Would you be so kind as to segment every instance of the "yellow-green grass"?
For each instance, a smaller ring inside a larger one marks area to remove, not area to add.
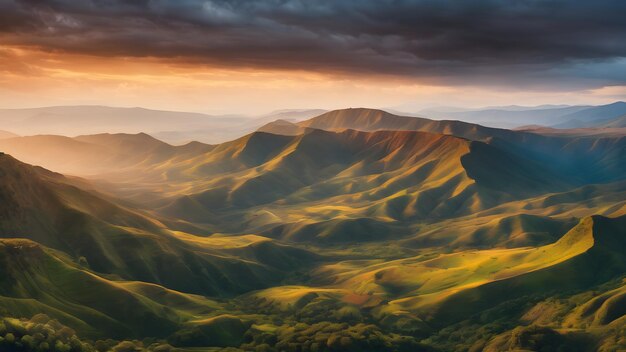
[[[618,326],[626,324],[626,287],[620,287],[620,288],[607,292],[592,299],[577,308],[568,316],[564,319],[563,326],[567,327],[569,326],[583,328],[587,328],[603,326],[610,324]]]
[[[385,261],[350,261],[327,265],[318,270],[316,277],[330,277],[334,281],[332,286],[350,290],[358,294],[382,296],[394,298],[386,309],[399,311],[408,310],[418,311],[437,304],[454,294],[492,282],[505,280],[557,265],[585,252],[595,244],[592,232],[593,220],[588,218],[570,231],[556,243],[536,248],[495,249],[489,250],[473,250],[441,255],[433,259],[426,260],[422,257]]]
[[[2,286],[0,302],[15,304],[15,313],[27,315],[36,312],[43,312],[90,336],[112,336],[123,337],[146,336],[166,336],[176,330],[185,321],[195,319],[213,310],[218,304],[201,297],[188,295],[155,285],[136,282],[122,282],[109,280],[83,269],[64,254],[43,247],[31,241],[18,239],[0,240],[0,257],[3,263],[3,280],[9,280],[11,284]]]
[[[455,137],[408,131],[388,131],[369,133],[350,131],[339,133],[313,131],[303,135],[289,138],[288,143],[275,145],[275,152],[265,154],[255,163],[248,165],[239,158],[252,140],[277,138],[258,133],[216,148],[205,160],[206,172],[195,169],[198,174],[193,183],[181,182],[179,190],[163,195],[175,199],[170,205],[161,210],[166,214],[190,217],[200,222],[204,216],[209,221],[221,221],[218,213],[265,204],[272,204],[261,220],[252,212],[242,215],[246,221],[235,225],[259,228],[265,225],[294,222],[300,219],[316,219],[370,217],[383,221],[423,218],[427,216],[446,217],[460,213],[480,210],[508,196],[489,190],[490,185],[482,181],[482,177],[470,177],[463,158],[474,153],[492,153],[493,147],[474,148],[469,141]],[[513,178],[517,188],[534,189],[522,186],[529,184],[552,185],[536,166],[519,161],[515,167],[521,172]],[[499,159],[491,162],[506,165],[513,156],[502,157],[504,152],[497,152]],[[237,167],[222,169],[224,160],[237,161]],[[282,210],[297,205],[297,214],[290,216]],[[186,215],[180,206],[191,212]],[[481,160],[479,154],[471,160]],[[476,182],[484,185],[477,189]],[[474,162],[471,167],[481,167]]]
[[[295,251],[284,246],[277,246],[260,237],[248,236],[218,239],[218,236],[207,239],[169,230],[164,224],[147,213],[124,206],[102,194],[77,187],[72,179],[22,163],[3,154],[0,158],[0,170],[4,173],[0,196],[6,202],[1,205],[7,216],[0,224],[0,237],[28,238],[44,245],[64,252],[90,270],[127,280],[137,280],[163,285],[175,290],[200,294],[225,295],[263,288],[281,279],[285,274],[286,265],[304,266],[310,256],[302,251]],[[284,264],[261,257],[265,250],[273,251]],[[284,268],[278,269],[275,264],[281,264]]]
[[[249,296],[253,299],[259,300],[261,305],[265,306],[269,305],[276,309],[286,311],[292,309],[312,297],[332,300],[335,301],[342,301],[346,303],[351,303],[350,299],[355,300],[353,296],[356,296],[350,291],[345,289],[333,288],[326,288],[302,286],[279,286],[255,292]]]

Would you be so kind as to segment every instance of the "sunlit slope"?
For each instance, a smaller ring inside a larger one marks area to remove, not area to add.
[[[552,170],[567,170],[571,177],[580,184],[611,181],[622,179],[626,173],[624,150],[626,149],[626,140],[622,134],[576,135],[549,135],[487,127],[471,123],[449,120],[432,120],[423,118],[395,115],[381,110],[361,108],[334,110],[291,126],[284,121],[264,126],[263,130],[271,133],[284,134],[302,133],[308,128],[313,128],[334,131],[342,131],[346,129],[352,129],[364,131],[395,130],[413,130],[452,135],[472,140],[486,142],[512,153],[552,166]]]
[[[607,208],[619,206],[610,200],[586,201],[582,207],[573,203],[546,200],[544,208],[536,196],[555,194],[550,199],[566,197],[564,193],[590,183],[619,181],[626,177],[626,139],[620,136],[549,136],[492,128],[452,121],[433,121],[411,117],[403,117],[372,109],[346,109],[333,111],[300,123],[297,135],[271,137],[265,133],[257,133],[218,147],[231,153],[218,155],[211,152],[192,163],[203,168],[186,169],[183,175],[194,173],[197,177],[194,183],[186,183],[185,195],[162,209],[167,214],[202,223],[230,223],[236,218],[239,227],[229,228],[234,231],[259,231],[268,236],[296,241],[317,241],[328,242],[366,240],[384,240],[422,231],[410,225],[425,221],[433,222],[499,207],[500,218],[527,212],[526,198],[531,200],[534,216],[562,216],[558,221],[571,224],[565,213],[577,217],[594,214],[619,215],[620,210]],[[473,241],[468,234],[451,231],[446,242],[419,242],[440,245],[452,241],[461,246],[471,245],[486,246],[501,245],[512,246],[544,244],[554,239],[559,231],[547,224],[547,231],[512,230],[495,236],[496,229],[483,229],[492,240],[475,232]],[[242,164],[240,155],[250,148],[266,151],[256,162]],[[308,126],[339,131],[334,134],[341,143]],[[221,215],[224,211],[235,212],[239,209],[251,209],[237,217],[225,218]],[[432,129],[436,134],[386,129]],[[372,135],[370,144],[359,141],[354,135]],[[483,142],[445,136],[439,133],[451,133]],[[373,132],[356,132],[347,128],[380,130]],[[439,136],[441,143],[432,143],[428,135]],[[202,182],[203,174],[212,176],[210,181]],[[236,173],[223,177],[234,166]],[[405,136],[416,135],[414,143]],[[456,224],[448,224],[447,228],[453,231]],[[282,121],[279,125],[292,126],[288,122]]]
[[[199,296],[188,295],[169,290],[163,287],[139,282],[120,282],[107,280],[91,272],[72,261],[64,254],[44,247],[32,241],[20,239],[1,239],[0,244],[0,268],[3,283],[0,287],[0,306],[14,314],[28,316],[43,312],[86,334],[93,336],[120,337],[149,336],[166,336],[175,331],[183,322],[211,312],[217,305],[213,302]]]
[[[213,189],[199,204],[196,199],[182,199],[185,212],[197,215],[201,218],[211,217],[212,213],[204,211],[203,203],[222,202],[222,195],[232,182],[224,176],[247,179],[256,176],[248,169],[268,163],[272,158],[288,156],[284,161],[294,163],[297,156],[307,152],[313,163],[325,155],[330,159],[336,158],[332,154],[344,152],[346,147],[330,140],[327,149],[322,136],[312,137],[317,129],[343,132],[349,129],[364,131],[419,131],[456,136],[465,139],[484,142],[518,158],[526,159],[542,166],[551,173],[560,173],[559,178],[581,185],[590,183],[609,182],[623,179],[626,169],[624,158],[626,139],[619,135],[575,136],[550,136],[526,132],[492,128],[458,121],[439,121],[395,115],[380,110],[368,109],[344,109],[329,112],[295,125],[283,120],[275,124],[292,129],[287,136],[273,136],[269,133],[256,132],[232,141],[213,146],[195,142],[182,146],[172,146],[144,134],[106,134],[82,136],[72,138],[57,136],[40,136],[0,139],[0,149],[15,155],[18,159],[63,173],[84,176],[100,180],[99,185],[120,196],[157,207],[167,205],[163,199],[182,194],[189,195]],[[301,173],[288,178],[285,188],[292,188],[296,185],[307,185],[310,172],[306,168],[310,162],[300,161],[305,168]],[[310,146],[319,149],[317,157],[310,154]],[[271,177],[283,170],[275,159],[277,164]],[[305,178],[304,182],[294,181],[295,176]],[[345,136],[347,144],[356,142]],[[273,177],[283,183],[287,178]],[[235,200],[246,196],[234,195]],[[279,133],[268,128],[271,133]]]
[[[609,281],[603,284],[572,292],[562,292],[557,296],[548,296],[544,299],[523,310],[523,315],[517,317],[513,316],[511,320],[521,325],[503,333],[487,341],[484,350],[492,352],[517,349],[532,350],[534,346],[550,346],[552,350],[557,349],[560,344],[569,341],[568,351],[574,350],[587,351],[597,350],[601,351],[622,350],[624,346],[623,332],[626,327],[626,311],[624,303],[626,292],[625,282],[623,278]]]
[[[278,120],[272,121],[260,127],[257,131],[281,135],[292,136],[298,135],[304,133],[306,127],[301,126],[297,123],[279,119]]]
[[[383,309],[389,313],[411,311],[436,323],[453,321],[517,296],[535,293],[545,293],[561,289],[583,288],[603,282],[626,270],[623,255],[626,244],[626,217],[612,219],[595,216],[584,219],[553,244],[535,248],[472,250],[449,254],[442,254],[433,259],[409,258],[386,262],[342,262],[325,266],[319,269],[315,277],[331,286],[350,290],[357,294],[377,296],[390,299],[389,305]]]
[[[0,160],[0,170],[3,174],[0,195],[2,202],[0,209],[0,237],[21,237],[31,239],[50,247],[64,251],[76,259],[82,258],[96,272],[114,274],[122,278],[157,283],[182,291],[217,295],[237,293],[268,286],[284,277],[293,268],[309,265],[316,257],[304,251],[281,245],[262,237],[249,237],[203,238],[169,230],[156,220],[143,213],[121,206],[99,194],[86,191],[72,185],[68,179],[58,174],[24,164],[7,155],[1,155]]]
[[[422,227],[419,233],[402,241],[403,246],[414,248],[435,248],[441,246],[445,246],[449,248],[468,248],[519,247],[543,245],[554,242],[577,222],[576,218],[569,216],[546,216],[523,212],[523,209],[515,209],[508,212],[493,214],[486,213],[479,217],[473,216],[462,217],[444,222]]]
[[[582,218],[596,214],[608,217],[618,217],[626,215],[626,185],[623,181],[609,184],[588,185],[563,192],[549,193],[525,199],[508,202],[486,210],[459,217],[420,226],[414,235],[400,241],[404,247],[415,248],[436,248],[444,245],[449,248],[475,248],[537,246],[553,242]]]
[[[312,130],[297,136],[281,136],[258,132],[235,142],[218,146],[204,157],[203,162],[179,173],[196,176],[195,182],[180,192],[191,193],[177,198],[161,210],[165,214],[198,222],[220,222],[222,214],[265,205],[265,213],[246,213],[246,219],[255,230],[259,225],[282,222],[270,235],[277,237],[308,237],[305,232],[318,231],[307,227],[312,224],[306,219],[336,220],[330,225],[357,229],[366,222],[375,223],[430,218],[444,218],[480,210],[503,202],[552,190],[566,189],[569,182],[540,164],[480,142],[472,142],[458,137],[414,131],[390,131],[362,132],[351,130],[340,132]]]
[[[346,109],[334,110],[305,121],[298,123],[299,126],[309,128],[338,131],[349,129],[353,129],[365,131],[390,130],[417,130],[427,132],[453,135],[473,140],[481,140],[491,137],[496,133],[506,133],[507,130],[491,128],[475,124],[460,121],[446,120],[433,120],[422,118],[395,115],[382,110],[362,108]]]
[[[147,193],[175,191],[169,184],[174,183],[180,188],[185,183],[200,175],[239,171],[242,165],[250,167],[264,162],[263,153],[273,151],[280,142],[277,138],[264,137],[262,133],[255,133],[215,146],[194,142],[181,146],[172,146],[143,133],[135,134],[104,134],[69,137],[46,135],[0,139],[0,150],[7,152],[26,162],[67,174],[95,177],[103,180],[124,184],[120,189],[142,189]],[[288,135],[284,141],[307,133],[311,128],[339,132],[349,129],[364,131],[419,131],[457,136],[465,139],[486,142],[506,151],[551,166],[553,170],[567,170],[570,177],[580,183],[613,181],[619,179],[626,171],[623,161],[626,142],[622,135],[544,135],[522,131],[513,131],[488,127],[459,121],[438,121],[420,118],[394,115],[381,110],[358,108],[332,111],[294,125],[287,121],[277,121],[262,128],[265,132]]]

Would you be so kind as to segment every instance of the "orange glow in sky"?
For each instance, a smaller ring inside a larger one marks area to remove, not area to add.
[[[126,57],[102,57],[45,51],[22,46],[5,46],[0,49],[0,107],[13,108],[59,105],[86,105],[139,106],[158,109],[193,111],[217,114],[238,113],[259,114],[278,109],[297,108],[321,108],[328,109],[363,106],[377,108],[395,108],[409,112],[432,106],[461,106],[472,107],[515,104],[537,105],[554,103],[585,104],[599,104],[618,100],[626,94],[626,86],[615,86],[598,89],[563,92],[521,90],[440,84],[393,76],[320,73],[309,72],[305,70],[237,68],[218,67],[169,59]]]

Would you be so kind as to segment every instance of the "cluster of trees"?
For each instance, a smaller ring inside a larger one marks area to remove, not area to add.
[[[84,340],[78,337],[75,331],[44,314],[38,314],[29,319],[18,319],[6,317],[0,317],[0,351],[7,352],[132,352],[148,351],[153,352],[170,352],[174,350],[172,346],[156,342],[147,345],[140,341],[119,341],[110,339],[94,341]]]
[[[263,297],[248,297],[237,301],[237,307],[245,314],[255,314],[266,319],[254,321],[257,325],[274,326],[273,330],[250,328],[246,334],[247,343],[241,345],[242,350],[271,351],[361,351],[366,350],[379,351],[425,351],[430,350],[427,346],[418,342],[430,331],[419,319],[408,316],[400,316],[374,315],[372,310],[349,304],[339,300],[313,293],[309,293],[288,307],[282,307]]]
[[[235,347],[241,345],[244,341],[244,335],[252,324],[250,321],[244,321],[235,316],[229,315],[221,315],[193,325],[189,325],[183,328],[168,338],[171,343],[176,346],[195,347],[204,347],[208,346],[217,347]]]
[[[431,351],[431,349],[411,337],[394,334],[387,334],[375,325],[360,323],[352,326],[346,323],[321,322],[313,324],[300,323],[294,324],[287,324],[269,329],[250,329],[246,334],[247,342],[240,347],[247,351],[269,352],[280,351],[308,352],[355,351],[394,351],[398,352],[409,351]]]
[[[511,332],[511,336],[509,340],[509,344],[511,348],[524,349],[535,351],[560,351],[565,352],[584,351],[583,345],[576,343],[575,339],[559,333],[551,328],[538,326],[530,326],[526,327],[517,327]]]
[[[80,340],[76,335],[75,331],[61,324],[57,320],[52,320],[44,314],[39,314],[28,320],[23,320],[11,318],[2,318],[0,321],[0,350],[7,351],[36,351],[73,352],[94,351],[93,346]]]
[[[170,339],[170,343],[180,346],[221,346],[230,351],[260,351],[275,352],[282,351],[315,352],[379,350],[400,352],[409,351],[432,351],[427,346],[420,344],[416,338],[387,332],[376,325],[367,323],[318,322],[309,324],[292,320],[285,320],[276,325],[268,321],[262,325],[248,325],[233,316],[215,319],[215,324],[195,328],[188,331],[182,329],[177,335],[181,341]],[[175,352],[176,348],[166,343],[147,339],[143,341],[133,340],[120,341],[111,339],[92,340],[79,338],[74,330],[43,314],[39,314],[29,319],[18,319],[0,316],[0,351],[7,352]],[[202,344],[183,343],[182,337],[196,336],[195,332],[202,332]],[[341,314],[352,315],[352,311]]]
[[[336,299],[321,296],[315,293],[309,293],[287,308],[278,306],[271,300],[261,297],[248,297],[237,301],[237,307],[243,312],[249,314],[259,314],[265,316],[275,324],[279,325],[284,321],[295,321],[310,324],[327,321],[352,324],[361,323],[376,323],[376,319],[373,318],[368,310],[355,306],[346,303]]]
[[[404,315],[382,314],[371,307],[367,308],[347,303],[337,298],[325,297],[315,293],[309,293],[287,307],[282,307],[264,297],[247,297],[238,301],[238,308],[242,310],[242,314],[253,314],[264,315],[268,321],[275,325],[281,325],[287,322],[302,322],[310,325],[323,322],[344,323],[351,325],[362,323],[376,325],[387,332],[418,337],[424,337],[432,334],[432,329],[416,316]]]

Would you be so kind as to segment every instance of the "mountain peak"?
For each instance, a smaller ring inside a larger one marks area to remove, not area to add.
[[[312,120],[322,119],[334,117],[349,118],[355,118],[389,116],[399,116],[390,113],[386,111],[379,109],[358,107],[360,108],[350,108],[333,110],[317,116],[311,119]]]

